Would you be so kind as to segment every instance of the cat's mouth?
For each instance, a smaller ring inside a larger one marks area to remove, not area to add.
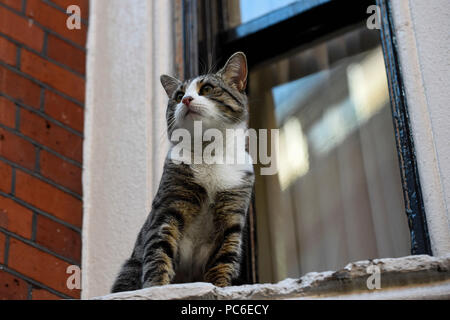
[[[192,116],[202,116],[202,113],[198,110],[192,107],[185,107],[186,109],[184,116],[184,118],[188,117],[189,115]]]
[[[190,114],[197,115],[201,115],[200,113],[191,109],[188,109],[186,112],[185,116],[189,115]]]
[[[175,118],[176,118],[178,123],[182,126],[192,123],[198,120],[202,120],[204,117],[204,111],[199,109],[198,107],[192,105],[190,106],[182,105],[176,110],[175,114]]]

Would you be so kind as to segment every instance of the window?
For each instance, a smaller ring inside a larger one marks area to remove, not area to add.
[[[227,17],[225,18],[226,24],[226,28],[233,28],[240,25],[251,21],[264,15],[293,3],[297,0],[259,0],[255,6],[255,0],[234,0],[232,1],[225,1],[224,4],[226,7]]]
[[[184,0],[185,15],[195,16],[197,23],[185,26],[185,60],[190,62],[185,69],[186,78],[207,70],[213,65],[220,65],[232,53],[239,50],[247,54],[250,70],[248,90],[251,117],[250,126],[254,128],[280,128],[279,173],[274,176],[257,176],[253,204],[249,211],[248,233],[242,282],[269,282],[300,276],[307,272],[340,268],[350,261],[382,257],[397,257],[420,253],[431,253],[415,160],[412,140],[409,134],[406,102],[401,93],[402,86],[395,49],[390,34],[389,5],[384,1],[301,0],[260,1],[256,7],[251,0],[224,0],[215,2]],[[367,7],[377,4],[381,10],[382,30],[366,28]]]
[[[270,234],[270,241],[265,245],[272,250],[263,250],[261,240],[258,250],[261,261],[260,266],[272,266],[272,270],[260,270],[260,276],[271,274],[267,281],[278,281],[288,277],[297,277],[311,271],[322,271],[338,269],[350,261],[382,257],[399,257],[408,255],[410,247],[406,214],[402,214],[404,207],[391,113],[389,107],[389,98],[382,51],[377,35],[363,27],[344,34],[266,65],[254,68],[250,75],[249,90],[251,114],[251,127],[258,128],[276,127],[280,129],[278,171],[277,176],[257,176],[256,187],[256,205],[257,221],[266,223],[257,225],[258,239],[262,239],[264,234]]]

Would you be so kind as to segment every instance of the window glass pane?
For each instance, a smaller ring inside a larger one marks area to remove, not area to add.
[[[309,49],[286,56],[252,70],[249,83],[250,127],[258,129],[279,128],[279,172],[275,175],[257,175],[256,186],[256,200],[259,278],[261,282],[282,280],[287,277],[297,277],[312,271],[336,270],[343,267],[350,261],[383,257],[396,257],[408,255],[410,251],[409,232],[405,213],[384,62],[378,32],[360,28],[319,44]]]
[[[253,0],[240,0],[241,23],[245,23],[263,15],[297,1],[298,0],[258,0],[257,3]]]
[[[299,1],[299,0],[232,0],[225,0],[224,2],[226,9],[228,13],[227,22],[227,27],[232,28],[244,23],[248,22],[254,19],[264,15],[272,11],[276,10],[293,3]]]

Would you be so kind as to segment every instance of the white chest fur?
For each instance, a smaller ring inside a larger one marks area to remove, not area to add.
[[[214,240],[216,233],[214,227],[213,216],[210,211],[210,204],[214,201],[216,193],[238,187],[243,184],[243,179],[247,176],[248,172],[253,172],[253,166],[250,156],[247,163],[243,164],[189,164],[193,174],[195,181],[205,189],[208,195],[209,203],[204,203],[201,210],[193,221],[186,229],[181,240],[179,249],[180,255],[179,264],[177,268],[174,283],[183,282],[204,281],[203,276],[204,268],[214,248]],[[171,159],[177,161],[183,162],[181,158],[178,158],[172,154]]]
[[[242,179],[246,176],[246,172],[253,172],[253,168],[251,164],[192,164],[190,166],[193,172],[196,182],[205,188],[210,199],[213,200],[217,192],[228,190],[237,187],[242,184],[243,180]]]
[[[180,256],[178,268],[174,282],[199,281],[205,281],[202,277],[204,269],[214,247],[214,240],[216,233],[214,227],[213,216],[210,211],[209,203],[205,203],[196,218],[186,229],[180,243]],[[212,164],[190,164],[196,182],[205,188],[208,194],[209,202],[212,203],[217,192],[228,190],[235,187],[239,187],[242,183],[242,179],[246,176],[248,171],[254,172],[251,163],[242,165]]]

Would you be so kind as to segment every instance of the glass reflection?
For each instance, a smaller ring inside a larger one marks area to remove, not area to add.
[[[300,1],[298,0],[226,0],[222,1],[224,17],[225,29],[233,28],[237,26],[251,21],[267,14],[275,10],[282,8],[291,4]]]
[[[252,0],[240,0],[241,23],[245,23],[264,15],[272,11],[279,9],[299,0],[256,0],[258,1]]]
[[[278,161],[279,167],[277,176],[256,176],[256,201],[259,275],[261,281],[278,281],[288,277],[297,277],[311,271],[322,271],[342,268],[350,261],[383,257],[397,257],[409,254],[409,233],[404,208],[402,192],[385,69],[378,33],[361,28],[317,45],[309,49],[254,69],[250,76],[250,125],[254,128],[280,128]]]

